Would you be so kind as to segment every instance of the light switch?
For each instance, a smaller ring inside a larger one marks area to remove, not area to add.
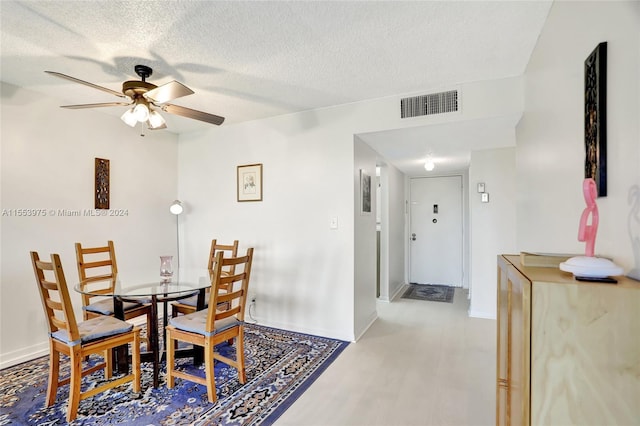
[[[330,229],[338,229],[338,217],[331,217],[330,220]]]

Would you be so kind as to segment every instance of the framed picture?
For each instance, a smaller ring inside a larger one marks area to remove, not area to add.
[[[110,209],[110,171],[109,169],[110,163],[109,159],[95,158],[95,183],[94,196],[95,200],[94,209]]]
[[[237,166],[237,202],[252,201],[262,201],[262,164],[251,164],[247,165]]]
[[[361,214],[367,215],[371,214],[372,210],[371,180],[371,176],[362,169],[360,169],[360,183],[361,205]]]
[[[606,118],[606,100],[607,92],[606,85],[607,63],[607,43],[602,41],[594,50],[585,61],[585,107],[584,111],[585,139],[585,178],[592,178],[596,181],[598,197],[607,196],[607,141]]]

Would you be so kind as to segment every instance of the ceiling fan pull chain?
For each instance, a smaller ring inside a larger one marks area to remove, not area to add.
[[[143,137],[145,136],[144,129],[145,131],[144,127],[144,123],[142,122],[140,122],[141,131],[140,136]]]

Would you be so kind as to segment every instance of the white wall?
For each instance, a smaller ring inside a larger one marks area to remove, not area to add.
[[[210,240],[216,238],[221,241],[239,240],[241,250],[254,246],[254,267],[249,291],[257,297],[254,316],[261,324],[349,340],[354,340],[354,256],[353,247],[354,235],[353,174],[354,169],[353,132],[348,131],[348,118],[329,110],[285,116],[216,128],[202,133],[183,136],[180,141],[180,197],[189,207],[181,217],[184,234],[183,261],[192,266],[202,265],[207,259]],[[236,202],[236,166],[253,163],[263,163],[263,202]],[[329,229],[330,217],[338,217],[338,230]],[[334,123],[335,127],[318,125],[319,115],[328,123]],[[371,173],[375,177],[375,162]]]
[[[406,283],[405,276],[405,263],[406,253],[404,249],[407,240],[406,225],[408,221],[407,204],[405,197],[405,175],[393,166],[387,168],[389,192],[389,229],[388,233],[389,251],[389,295],[392,299],[399,292]]]
[[[471,152],[471,165],[469,169],[469,194],[470,218],[471,274],[470,285],[471,301],[469,311],[470,316],[484,318],[496,318],[496,284],[497,280],[496,263],[498,254],[516,253],[516,207],[515,148],[491,149]],[[489,194],[489,203],[482,203],[477,188],[477,183],[485,183],[485,191]]]
[[[359,168],[365,167],[375,177],[375,158],[360,146],[354,154],[354,134],[422,125],[436,122],[474,119],[520,114],[522,105],[520,78],[501,80],[463,84],[458,87],[462,94],[462,112],[452,117],[424,117],[402,120],[399,113],[399,100],[403,95],[219,127],[204,132],[181,135],[179,147],[179,197],[188,205],[187,213],[181,216],[183,246],[182,261],[194,266],[206,261],[211,237],[225,241],[239,238],[242,247],[255,246],[255,265],[250,286],[257,299],[255,319],[267,325],[348,340],[355,340],[375,317],[375,244],[375,215],[371,215],[371,259],[368,244],[363,253],[356,239],[361,233],[355,229],[361,224],[355,206],[355,177]],[[237,203],[236,198],[236,165],[264,163],[264,201],[255,203]],[[339,229],[329,230],[329,218],[338,217]],[[371,267],[371,282],[366,282]]]
[[[405,259],[406,231],[405,227],[407,220],[405,197],[405,175],[391,164],[385,164],[381,169],[381,180],[383,187],[381,192],[384,200],[381,204],[381,208],[385,210],[382,216],[381,239],[381,283],[380,300],[391,301],[396,296],[406,283],[405,276]]]
[[[584,154],[584,61],[600,41],[608,41],[607,91],[608,165],[608,195],[598,199],[600,222],[596,243],[596,255],[610,256],[627,271],[635,264],[626,220],[632,207],[628,202],[629,190],[640,185],[640,108],[639,104],[640,56],[640,2],[554,2],[527,69],[525,79],[525,113],[517,128],[518,249],[524,251],[584,253],[584,244],[577,240],[578,222],[585,205],[582,193]]]
[[[59,108],[59,103],[36,93],[1,83],[1,193],[0,208],[4,213],[1,218],[0,325],[0,368],[48,352],[47,329],[29,255],[33,249],[47,260],[52,252],[60,254],[68,284],[73,285],[77,280],[74,243],[79,242],[89,245],[101,245],[111,238],[115,244],[120,270],[137,267],[159,268],[159,254],[175,254],[175,217],[168,212],[168,206],[177,196],[177,137],[169,132],[150,133],[144,138],[120,121],[118,117],[87,110],[66,110]],[[94,208],[94,157],[110,159],[111,210],[123,209],[127,215],[120,217],[66,217],[58,214],[57,209],[80,211]],[[45,209],[47,217],[18,217],[10,215],[12,209]],[[79,315],[81,303],[79,295],[71,290],[72,299]]]
[[[361,181],[360,172],[368,173],[372,180],[372,186],[375,182],[377,153],[359,138],[354,136],[354,180],[353,190],[356,195],[354,199],[354,219],[355,227],[354,250],[354,288],[353,292],[354,304],[354,332],[357,340],[377,318],[376,303],[376,268],[377,262],[376,239],[376,213],[375,208],[377,204],[375,188],[371,188],[372,203],[372,214],[361,213],[361,206],[362,201],[361,192]]]
[[[73,243],[100,244],[110,238],[115,241],[120,269],[132,267],[157,268],[160,254],[175,254],[175,217],[167,212],[167,206],[175,197],[185,201],[186,211],[180,218],[182,266],[201,266],[206,260],[211,239],[229,240],[239,238],[243,247],[254,246],[257,250],[251,290],[258,298],[256,318],[264,324],[349,340],[357,338],[375,317],[375,277],[369,284],[366,272],[358,270],[360,284],[354,287],[357,268],[369,269],[367,256],[356,262],[355,230],[354,176],[362,158],[355,159],[353,138],[355,134],[449,121],[478,119],[517,113],[520,106],[519,78],[458,85],[462,95],[462,112],[452,117],[424,117],[402,120],[399,116],[399,99],[409,94],[215,128],[208,131],[183,135],[178,139],[169,132],[148,132],[144,139],[117,118],[95,110],[61,110],[57,101],[2,83],[1,209],[34,208],[80,210],[93,207],[93,166],[95,157],[111,159],[111,207],[127,209],[128,217],[91,217],[1,218],[0,307],[0,367],[46,352],[46,330],[27,252],[60,253],[70,283],[76,275]],[[264,201],[255,203],[236,202],[236,165],[264,163]],[[340,222],[338,230],[329,230],[329,218],[336,216]],[[73,293],[75,307],[79,310],[81,300]],[[396,228],[390,241],[401,238]],[[370,170],[374,177],[375,159]]]

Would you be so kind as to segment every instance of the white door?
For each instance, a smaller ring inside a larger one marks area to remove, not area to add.
[[[411,240],[410,269],[410,282],[421,284],[440,284],[461,287],[462,283],[462,181],[461,176],[450,176],[446,177],[422,178],[411,179],[411,223],[410,236]]]

